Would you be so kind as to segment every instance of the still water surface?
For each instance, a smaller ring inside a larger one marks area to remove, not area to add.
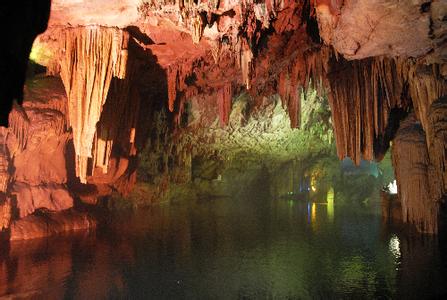
[[[51,299],[67,298],[86,299],[122,298],[155,299],[293,299],[426,298],[446,294],[447,288],[443,276],[447,269],[441,258],[436,241],[406,237],[393,231],[382,224],[380,216],[375,209],[361,206],[334,206],[285,200],[267,199],[255,195],[250,199],[228,199],[162,205],[146,210],[112,216],[109,227],[93,232],[85,232],[67,236],[12,244],[9,249],[2,248],[0,258],[0,296]]]

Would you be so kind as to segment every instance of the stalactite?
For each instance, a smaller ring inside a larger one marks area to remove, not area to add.
[[[340,158],[350,157],[359,163],[361,158],[369,160],[382,157],[384,149],[375,145],[388,143],[386,133],[391,111],[396,108],[404,110],[408,110],[413,104],[417,115],[427,135],[428,148],[432,139],[432,129],[428,120],[428,113],[431,103],[447,93],[447,83],[439,74],[439,67],[435,65],[431,66],[416,65],[414,61],[401,59],[383,58],[379,57],[350,62],[344,61],[331,63],[328,78],[331,93],[329,95],[333,116],[337,147]]]
[[[411,104],[402,96],[406,82],[401,72],[405,74],[406,62],[385,58],[374,58],[351,62],[343,61],[332,65],[328,77],[331,92],[329,96],[333,119],[338,153],[340,158],[351,157],[358,165],[362,157],[367,160],[371,160],[377,157],[381,157],[383,149],[375,149],[374,145],[381,139],[385,138],[385,134],[388,124],[390,112],[393,108],[407,109]]]
[[[299,128],[301,122],[300,118],[301,114],[301,107],[299,90],[302,88],[307,88],[311,82],[321,95],[323,92],[323,87],[326,82],[325,81],[328,68],[328,61],[330,57],[330,48],[325,47],[318,51],[311,51],[303,53],[297,56],[291,65],[291,70],[286,69],[279,74],[278,85],[277,91],[281,98],[283,107],[287,107],[292,128]]]
[[[278,86],[277,91],[278,89],[278,93],[281,98],[282,104],[284,108],[286,105],[286,99],[288,98],[289,80],[289,76],[287,71],[284,71],[279,74]]]
[[[243,38],[242,43],[240,58],[240,64],[242,72],[242,77],[243,81],[246,86],[247,89],[250,89],[251,85],[250,81],[251,79],[251,70],[252,66],[253,54],[247,42]]]
[[[131,91],[131,83],[133,78],[132,71],[128,71],[126,78],[122,80],[118,79],[113,79],[110,88],[99,123],[98,122],[95,138],[93,156],[94,166],[101,168],[104,174],[108,174],[109,163],[112,152],[112,149],[115,144],[120,145],[121,155],[136,155],[136,150],[134,149],[135,139],[135,130],[137,123],[140,100],[137,94]],[[134,70],[134,67],[129,67],[129,70]]]
[[[219,62],[220,55],[221,51],[221,45],[220,41],[209,41],[211,48],[211,53],[213,57],[215,64],[218,64]]]
[[[125,56],[126,63],[125,78],[121,79],[117,78],[112,78],[106,100],[101,115],[100,119],[96,127],[96,132],[93,145],[92,158],[92,175],[95,175],[95,169],[100,168],[103,174],[108,174],[112,153],[112,149],[117,148],[120,156],[128,158],[137,154],[136,143],[136,139],[140,106],[140,97],[133,84],[139,64],[138,60],[129,56],[128,51],[131,51],[133,43],[128,42],[128,49],[122,51],[122,56]]]
[[[428,113],[433,102],[443,96],[447,95],[447,82],[440,74],[439,65],[433,65],[428,66],[422,65],[414,65],[409,68],[407,78],[409,85],[410,93],[416,113],[427,135],[428,148],[430,145],[433,134],[433,130],[430,125]]]
[[[291,92],[291,93],[288,104],[288,111],[290,119],[290,122],[291,128],[299,128],[300,126],[300,120],[301,106],[299,93],[297,88],[293,88]]]
[[[178,69],[177,65],[172,65],[168,67],[167,74],[168,97],[168,107],[170,112],[173,112],[174,110],[175,101],[177,96],[177,91],[178,73]]]
[[[92,150],[96,129],[96,125],[100,118],[102,109],[106,99],[112,77],[125,78],[127,59],[127,51],[128,33],[116,28],[108,28],[96,26],[69,28],[64,32],[62,40],[62,48],[65,52],[61,60],[61,76],[67,93],[69,104],[68,108],[70,125],[73,129],[73,137],[76,156],[76,172],[82,183],[86,183],[88,159],[92,157]]]
[[[294,64],[292,66],[291,75],[291,80],[289,94],[287,101],[288,101],[288,111],[291,123],[291,128],[299,128],[301,122],[300,118],[301,114],[301,101],[299,93],[299,89],[306,86],[306,78],[309,76],[306,72],[306,66],[301,59],[296,59]]]
[[[219,89],[217,100],[218,98],[219,118],[221,127],[224,127],[228,125],[230,113],[231,113],[232,95],[232,88],[231,83],[226,83],[223,87]]]
[[[402,206],[403,221],[414,224],[420,232],[436,233],[438,226],[439,202],[432,197],[429,182],[431,177],[429,156],[427,150],[425,138],[425,133],[413,113],[406,120],[402,121],[393,143],[392,152],[393,163],[398,186],[399,196]]]
[[[175,118],[178,124],[180,124],[180,119],[183,112],[184,107],[184,103],[193,96],[197,94],[198,92],[197,88],[193,87],[188,84],[188,79],[194,74],[196,65],[200,64],[201,60],[194,60],[184,59],[176,61],[169,65],[166,71],[167,75],[168,101],[168,108],[170,112],[175,112]]]
[[[284,71],[280,73],[279,77],[278,88],[278,94],[280,95],[283,107],[286,107],[289,115],[291,128],[296,128],[300,126],[300,99],[299,95],[298,86],[301,85],[298,81],[298,77],[299,77],[297,73],[298,69],[294,67],[290,76],[288,71]]]
[[[198,44],[199,43],[202,36],[203,30],[203,22],[199,14],[197,14],[196,17],[192,18],[192,31],[191,29],[192,35],[192,39],[194,44]]]

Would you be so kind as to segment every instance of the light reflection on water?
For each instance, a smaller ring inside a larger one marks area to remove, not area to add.
[[[226,199],[159,206],[150,210],[114,216],[113,221],[107,228],[91,233],[85,232],[70,236],[11,244],[10,250],[2,248],[0,258],[0,295],[11,295],[21,297],[96,299],[101,298],[157,298],[229,299],[246,298],[253,299],[276,298],[341,298],[416,297],[445,292],[445,287],[440,284],[443,271],[435,243],[400,237],[384,229],[379,215],[365,208],[342,207],[295,201],[254,199]]]

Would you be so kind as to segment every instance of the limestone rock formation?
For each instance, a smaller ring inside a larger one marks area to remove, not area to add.
[[[438,228],[439,200],[433,197],[429,181],[432,175],[430,162],[426,144],[425,135],[421,125],[417,120],[414,115],[410,115],[406,120],[402,122],[393,144],[393,163],[398,184],[399,196],[402,206],[403,221],[414,224],[420,231],[430,233],[436,233]]]
[[[50,184],[37,186],[33,186],[28,184],[19,182],[13,186],[11,194],[17,198],[17,208],[19,213],[19,217],[22,218],[33,213],[38,208],[45,208],[54,211],[61,211],[73,207],[73,199],[63,184]]]
[[[12,214],[11,203],[10,199],[6,198],[4,194],[3,194],[1,195],[0,196],[0,232],[5,229],[9,228],[10,223]]]
[[[325,43],[333,46],[335,50],[349,59],[361,59],[373,56],[392,56],[416,57],[426,54],[433,46],[429,35],[431,18],[431,11],[436,12],[430,9],[431,1],[425,1],[398,2],[391,0],[353,0],[337,1],[319,0],[316,4],[316,11],[319,23],[320,34]],[[432,1],[434,3],[443,1]]]
[[[223,88],[219,89],[217,97],[219,112],[220,122],[222,127],[228,125],[231,110],[232,98],[232,89],[231,84],[226,84]]]
[[[46,237],[53,235],[59,234],[64,232],[85,229],[91,229],[96,227],[96,219],[87,214],[70,210],[62,213],[54,213],[48,212],[37,215],[32,215],[14,222],[11,226],[10,239],[11,241],[32,239]]]
[[[76,155],[76,173],[82,183],[87,183],[88,165],[88,159],[94,157],[93,147],[96,131],[96,127],[108,94],[112,78],[124,79],[126,75],[128,33],[116,28],[105,28],[97,26],[72,28],[66,30],[62,39],[64,55],[61,61],[61,76],[67,93],[68,103],[69,123],[73,130],[73,138]],[[109,151],[105,145],[99,144],[100,148],[95,151]]]
[[[0,193],[6,193],[7,191],[8,186],[10,178],[9,167],[9,152],[6,146],[4,141],[6,140],[7,130],[4,128],[0,128],[1,136],[0,134],[0,139],[3,140],[2,146],[3,146],[0,150]]]
[[[3,134],[0,146],[3,151],[3,167],[4,173],[2,182],[4,183],[1,202],[3,227],[7,227],[9,223],[34,213],[38,209],[44,208],[54,211],[59,211],[73,207],[74,201],[66,186],[67,180],[66,147],[69,136],[66,125],[65,108],[67,99],[64,92],[63,87],[58,79],[46,78],[29,82],[25,89],[25,99],[23,107],[15,106],[10,115],[10,127],[0,129]]]
[[[447,97],[445,96],[433,102],[428,113],[429,117],[430,128],[432,129],[432,133],[431,140],[428,146],[429,157],[434,170],[434,174],[430,181],[430,189],[434,198],[445,202],[445,196],[447,192],[447,117]]]

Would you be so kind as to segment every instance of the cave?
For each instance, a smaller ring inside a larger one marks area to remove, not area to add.
[[[444,274],[447,270],[447,4],[445,0],[420,1],[368,0],[196,0],[15,0],[0,3],[0,21],[6,36],[0,50],[0,297],[17,298],[236,299],[301,298],[440,298],[447,296]]]

